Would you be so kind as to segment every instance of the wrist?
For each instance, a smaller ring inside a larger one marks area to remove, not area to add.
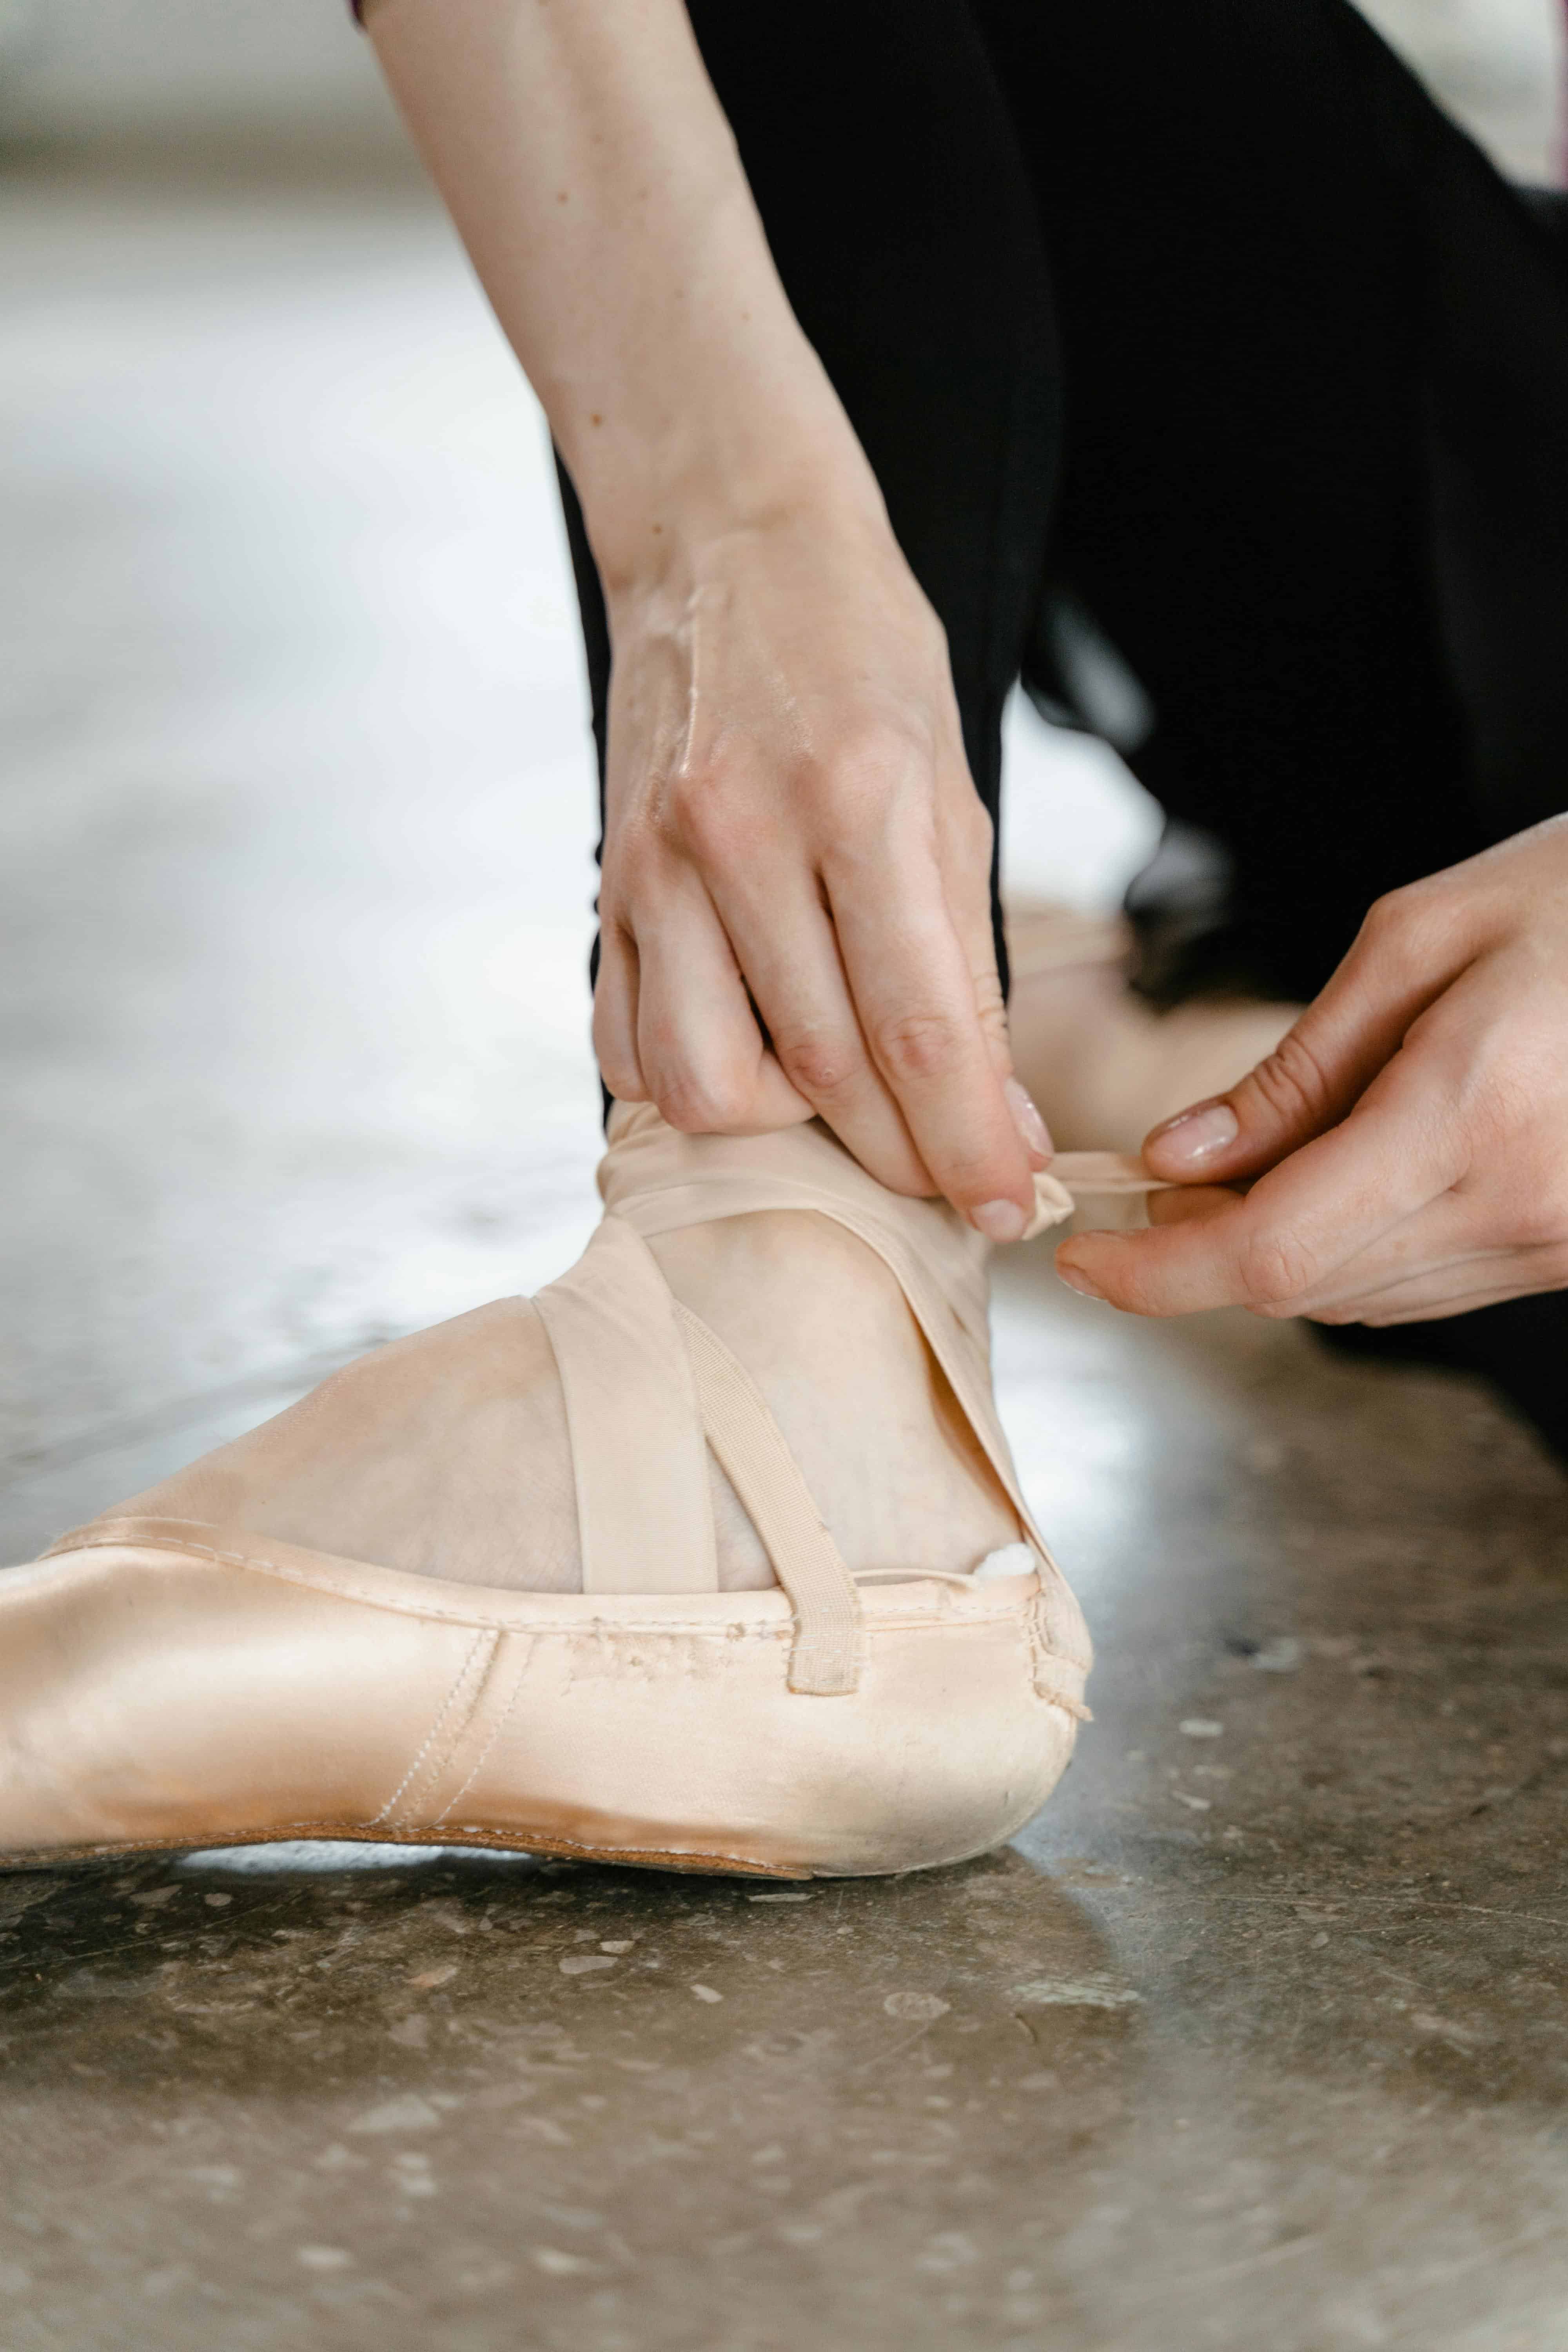
[[[763,441],[752,419],[689,414],[664,434],[616,436],[620,447],[595,452],[578,464],[563,450],[584,510],[584,525],[609,604],[636,600],[703,567],[705,555],[726,541],[810,521],[888,537],[889,529],[879,488],[845,419],[782,418],[763,412],[774,430]]]
[[[684,571],[689,551],[794,514],[817,514],[889,530],[879,486],[829,379],[777,287],[752,284],[715,268],[724,296],[681,302],[679,331],[671,332],[667,305],[656,331],[635,320],[599,384],[560,381],[543,393],[555,438],[573,479],[606,595],[613,600]]]
[[[595,548],[612,619],[674,595],[681,601],[704,583],[730,578],[759,551],[771,547],[786,562],[785,549],[816,550],[826,562],[829,550],[859,545],[865,560],[896,553],[896,545],[874,479],[863,484],[850,469],[803,461],[795,465],[689,477],[671,483],[666,497],[612,534],[608,551]]]

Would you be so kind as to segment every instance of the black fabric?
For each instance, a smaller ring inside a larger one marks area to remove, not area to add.
[[[1001,704],[1020,669],[1059,696],[1052,614],[1086,609],[1146,690],[1154,722],[1129,761],[1188,840],[1214,845],[1202,905],[1183,898],[1192,858],[1160,861],[1131,897],[1151,992],[1169,1001],[1221,979],[1301,998],[1321,987],[1373,898],[1554,812],[1568,793],[1568,278],[1560,208],[1510,189],[1344,0],[689,0],[694,26],[751,180],[785,288],[876,468],[900,541],[946,627],[975,786],[998,814]],[[1486,1365],[1568,1449],[1568,1300],[1552,1297],[1431,1326],[1430,1347]],[[610,658],[600,593],[569,484],[563,484],[602,751]],[[1423,1343],[1358,1334],[1363,1350]]]

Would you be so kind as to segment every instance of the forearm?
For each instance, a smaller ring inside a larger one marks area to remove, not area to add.
[[[785,300],[736,150],[679,0],[372,0],[369,26],[391,84],[571,468],[606,593],[613,644],[595,1040],[607,1084],[625,1100],[649,1100],[684,1130],[748,1133],[819,1115],[881,1182],[909,1192],[940,1190],[994,1240],[1023,1230],[1033,1197],[1028,1150],[1004,1087],[1008,1064],[990,912],[991,827],[969,779],[943,632],[896,543],[876,480],[836,394]]]
[[[609,588],[659,564],[660,542],[672,532],[723,527],[820,492],[879,515],[876,485],[826,375],[787,305],[724,117],[708,80],[680,0],[373,0],[365,16],[384,69],[501,323],[542,404],[582,499],[595,551]]]

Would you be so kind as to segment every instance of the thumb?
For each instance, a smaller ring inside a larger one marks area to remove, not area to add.
[[[1319,1063],[1297,1024],[1263,1062],[1226,1093],[1185,1108],[1152,1130],[1142,1148],[1145,1164],[1155,1176],[1178,1183],[1224,1184],[1259,1174],[1337,1122],[1351,1106],[1331,1073]]]
[[[1230,1090],[1184,1109],[1153,1129],[1144,1141],[1143,1157],[1151,1171],[1170,1182],[1226,1184],[1258,1176],[1342,1121],[1402,1045],[1405,1033],[1435,992],[1430,986],[1389,985],[1393,976],[1363,934],[1319,996],[1268,1055]]]

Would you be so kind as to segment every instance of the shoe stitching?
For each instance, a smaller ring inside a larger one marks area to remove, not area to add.
[[[446,1699],[403,1779],[380,1812],[371,1818],[367,1826],[374,1827],[397,1822],[397,1806],[425,1767],[425,1780],[436,1780],[470,1719],[483,1683],[484,1675],[500,1640],[499,1632],[484,1628],[477,1633]],[[455,1709],[466,1696],[469,1701],[445,1748],[426,1767],[426,1760]]]
[[[345,1582],[260,1556],[233,1553],[183,1538],[162,1538],[153,1545],[116,1537],[101,1544],[81,1545],[79,1549],[119,1548],[159,1551],[205,1559],[216,1564],[272,1576],[307,1591],[322,1592],[355,1604],[424,1621],[496,1630],[574,1637],[587,1630],[635,1632],[640,1635],[680,1634],[717,1640],[733,1640],[736,1621],[683,1620],[660,1617],[653,1620],[593,1618],[580,1624],[520,1623],[516,1618],[487,1615],[384,1594],[369,1594]],[[1016,1606],[999,1606],[984,1611],[966,1611],[961,1619],[944,1614],[878,1615],[868,1622],[868,1632],[924,1630],[953,1631],[1016,1622]],[[784,1619],[775,1623],[743,1626],[744,1638],[788,1641],[794,1636],[793,1620]],[[57,1553],[46,1556],[62,1559],[71,1555]],[[571,1595],[572,1599],[592,1599],[596,1596]]]
[[[479,1631],[430,1730],[398,1788],[379,1814],[345,1821],[306,1817],[209,1841],[216,1848],[278,1843],[294,1830],[318,1839],[343,1831],[362,1839],[365,1830],[385,1827],[395,1832],[413,1824],[390,1818],[479,1664],[478,1680],[470,1703],[438,1762],[431,1765],[426,1778],[435,1779],[452,1754],[472,1717],[500,1643],[499,1629]],[[607,1850],[557,1838],[543,1843],[484,1823],[454,1822],[448,1818],[479,1777],[514,1710],[532,1646],[531,1639],[519,1643],[521,1652],[508,1696],[468,1775],[426,1827],[433,1832],[441,1828],[519,1851],[578,1851],[592,1855]],[[42,1861],[67,1862],[75,1856],[200,1851],[200,1846],[182,1846],[165,1838],[105,1841],[79,1848],[18,1849],[0,1856],[0,1870],[32,1866]],[[1035,1693],[1081,1722],[1094,1720],[1088,1707],[1067,1694],[1042,1686],[1038,1669],[1049,1661],[1082,1676],[1083,1667],[1040,1644],[1035,1649]],[[713,1857],[713,1866],[749,1862],[751,1857]],[[652,1849],[625,1848],[616,1853],[636,1853]],[[257,1564],[237,1559],[237,1567]],[[763,1874],[794,1875],[766,1870]]]
[[[431,1827],[438,1827],[447,1822],[454,1808],[475,1784],[511,1716],[521,1691],[521,1683],[532,1648],[531,1638],[516,1636],[521,1654],[504,1705],[499,1708],[491,1728],[470,1771],[440,1811],[433,1816]]]

